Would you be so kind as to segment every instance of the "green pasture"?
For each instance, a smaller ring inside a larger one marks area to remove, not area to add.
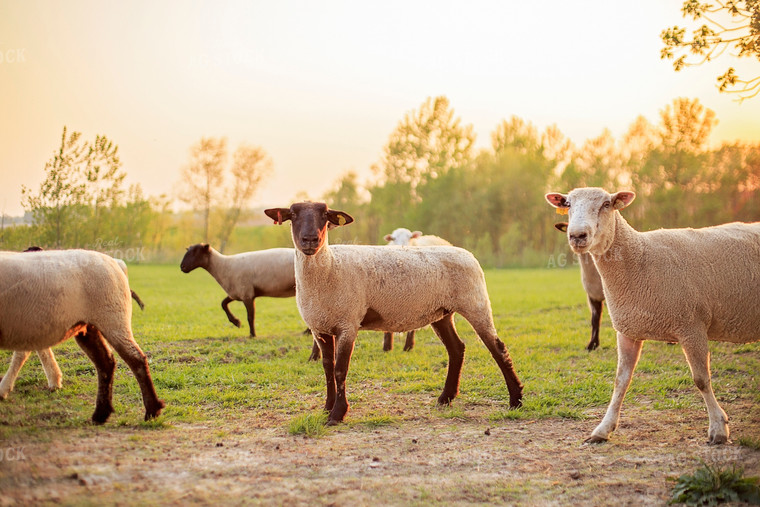
[[[346,415],[347,426],[401,424],[408,418],[480,418],[504,425],[507,419],[596,418],[610,399],[616,363],[615,338],[606,312],[602,320],[601,349],[590,353],[584,349],[589,339],[589,314],[577,269],[570,269],[488,270],[486,274],[498,334],[508,346],[524,388],[524,408],[508,411],[508,393],[498,368],[467,322],[458,317],[456,325],[467,347],[460,394],[449,409],[434,407],[443,385],[447,366],[446,351],[429,327],[418,332],[416,347],[410,352],[403,352],[403,336],[396,334],[396,348],[383,353],[381,333],[360,332],[346,385],[352,410]],[[257,299],[256,339],[248,337],[247,327],[237,329],[229,323],[219,305],[225,293],[204,270],[183,274],[177,265],[130,265],[130,284],[146,303],[144,312],[134,305],[133,328],[137,341],[149,357],[156,390],[168,406],[156,422],[142,423],[143,409],[137,384],[123,362],[119,359],[114,390],[114,413],[107,425],[163,427],[175,423],[259,418],[262,423],[309,433],[324,404],[324,378],[321,363],[307,362],[312,343],[298,314],[294,299]],[[97,380],[94,367],[72,339],[54,348],[63,376],[63,389],[53,393],[45,391],[45,378],[36,355],[29,359],[7,401],[0,402],[0,438],[42,432],[52,427],[74,427],[87,424],[94,407]],[[653,410],[705,410],[679,346],[647,342],[624,407],[646,405]],[[760,344],[732,345],[712,343],[713,386],[720,401],[743,399],[751,406],[760,406]],[[241,303],[233,303],[230,308],[245,323],[245,311]],[[12,353],[0,350],[0,369],[5,369]]]

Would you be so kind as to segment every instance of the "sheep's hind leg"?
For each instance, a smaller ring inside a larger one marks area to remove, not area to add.
[[[47,348],[36,351],[41,363],[48,382],[48,388],[52,391],[62,388],[62,374],[51,348]]]
[[[253,337],[256,337],[254,324],[255,318],[255,298],[249,300],[244,300],[243,302],[247,312],[247,320],[248,320],[250,336]]]
[[[95,366],[98,374],[98,390],[95,410],[92,416],[93,424],[104,424],[114,411],[112,404],[113,384],[113,378],[116,365],[114,357],[100,332],[93,325],[87,325],[86,332],[77,334],[76,341]]]
[[[333,408],[336,396],[335,373],[335,337],[331,335],[323,334],[318,335],[314,333],[314,340],[315,346],[321,351],[323,367],[326,381],[326,394],[325,411],[329,413]],[[311,355],[314,356],[314,351]]]
[[[335,380],[336,392],[335,403],[330,413],[327,425],[335,425],[342,422],[349,408],[346,395],[346,379],[357,333],[357,330],[351,331],[344,331],[336,337],[336,343]]]
[[[393,348],[393,342],[394,340],[393,333],[389,332],[384,332],[383,339],[383,351],[391,351]]]
[[[438,399],[438,404],[443,405],[448,405],[458,395],[461,371],[464,358],[465,346],[464,342],[460,339],[456,331],[453,320],[453,314],[449,313],[441,319],[431,324],[433,329],[446,348],[449,358],[449,362],[447,376],[443,391]]]
[[[591,339],[586,348],[588,351],[592,351],[599,347],[599,335],[602,312],[602,302],[588,297],[589,305],[591,309]]]
[[[140,387],[145,409],[145,421],[158,416],[165,405],[163,401],[158,399],[149,369],[147,358],[134,339],[130,329],[127,327],[124,331],[120,331],[110,334],[103,333],[104,338],[108,341],[121,358],[125,361],[133,373]]]
[[[0,381],[0,400],[5,399],[12,390],[21,368],[28,358],[31,353],[30,351],[14,351],[9,368],[5,375],[2,377],[2,381]]]
[[[590,437],[584,441],[588,443],[599,443],[607,441],[608,437],[617,427],[623,400],[632,380],[632,376],[641,354],[643,342],[631,339],[618,332],[617,336],[618,362],[613,394],[605,415],[602,421],[593,431]]]
[[[415,344],[415,330],[414,330],[407,332],[406,339],[406,341],[403,349],[404,351],[408,351],[412,350]]]
[[[226,314],[229,321],[234,325],[239,328],[241,327],[241,321],[236,317],[232,314],[228,308],[229,302],[235,301],[229,297],[226,297],[221,304],[222,308]]]
[[[691,339],[687,338],[681,340],[682,348],[692,373],[692,377],[706,404],[709,417],[708,444],[715,445],[727,443],[729,436],[728,417],[718,403],[711,386],[710,361],[710,353],[707,345],[708,341],[706,334]]]

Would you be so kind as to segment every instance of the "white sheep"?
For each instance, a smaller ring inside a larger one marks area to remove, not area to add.
[[[104,423],[113,411],[112,402],[113,376],[116,364],[108,344],[122,357],[134,374],[141,389],[145,410],[145,420],[159,415],[164,404],[156,395],[146,357],[134,340],[131,328],[132,304],[127,278],[114,259],[98,252],[81,250],[43,251],[34,255],[11,252],[0,252],[0,348],[15,351],[13,361],[19,370],[31,350],[45,350],[73,336],[94,364],[98,374],[98,395],[92,419],[94,423]],[[15,380],[15,375],[6,375],[0,383],[0,398],[4,398]]]
[[[289,208],[266,209],[265,213],[277,223],[291,220],[292,238],[295,246],[296,298],[299,312],[311,330],[322,352],[327,388],[325,410],[329,412],[328,424],[333,425],[342,421],[348,409],[345,382],[358,331],[362,329],[401,332],[430,324],[447,349],[449,360],[447,380],[437,403],[448,404],[457,396],[465,346],[455,330],[453,313],[460,313],[472,326],[500,367],[509,391],[511,408],[521,406],[522,388],[507,350],[496,334],[483,271],[473,255],[457,247],[418,248],[348,245],[328,246],[327,228],[349,224],[354,219],[342,211],[331,210],[323,203],[295,203]]]
[[[605,299],[603,289],[602,280],[594,264],[591,254],[587,253],[578,254],[578,258],[580,266],[582,285],[587,295],[587,300],[589,308],[591,312],[591,339],[586,348],[587,350],[592,351],[599,347],[599,334],[603,303]],[[566,232],[568,224],[564,222],[555,224],[555,228],[562,232]]]
[[[294,250],[290,248],[276,248],[230,255],[223,255],[207,244],[197,244],[189,247],[181,262],[181,271],[188,273],[199,267],[209,272],[228,295],[222,302],[222,308],[225,312],[229,321],[237,327],[241,327],[241,321],[228,310],[229,302],[242,300],[247,312],[250,336],[255,338],[255,297],[270,297],[285,298],[295,296]]]
[[[613,395],[605,416],[586,442],[605,442],[618,425],[622,402],[641,353],[643,340],[679,341],[691,370],[694,382],[704,398],[709,416],[708,444],[726,443],[729,437],[728,418],[717,402],[711,386],[708,340],[742,343],[754,342],[760,338],[760,306],[756,302],[760,289],[760,223],[734,223],[698,229],[662,229],[643,233],[634,230],[618,212],[634,201],[635,193],[624,191],[611,194],[599,188],[580,188],[567,194],[551,193],[545,197],[552,206],[569,209],[568,242],[576,253],[590,253],[602,278],[609,315],[617,332],[618,364]]]
[[[453,246],[449,242],[435,235],[423,235],[421,231],[416,231],[412,232],[408,229],[404,228],[397,228],[391,233],[384,236],[385,241],[390,245],[407,246]],[[415,329],[407,332],[405,344],[403,351],[409,351],[414,347]],[[392,350],[393,346],[393,333],[385,332],[383,350],[388,351]]]
[[[48,382],[48,390],[53,391],[62,388],[62,374],[51,348],[47,349],[37,350],[36,353],[39,358]],[[31,353],[30,351],[16,351],[12,357],[9,369],[3,377],[0,377],[0,381],[5,380],[5,389],[0,384],[0,399],[6,398],[8,393],[12,391],[16,380],[22,367],[25,363]],[[122,259],[114,258],[121,270],[127,275],[128,273],[127,265]],[[140,298],[134,291],[130,289],[132,299],[136,301],[142,310],[144,310],[144,304]],[[40,247],[36,246],[32,246],[23,251],[26,252],[32,252],[45,251]]]

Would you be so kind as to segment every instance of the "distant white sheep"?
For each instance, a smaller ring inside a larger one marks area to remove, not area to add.
[[[412,232],[408,229],[404,228],[397,228],[391,233],[384,236],[385,241],[390,245],[407,246],[453,246],[449,242],[435,235],[423,235],[421,231],[416,231]],[[415,329],[407,332],[405,344],[403,350],[408,351],[413,349],[415,342]],[[383,350],[388,351],[392,350],[393,346],[393,333],[385,332]]]
[[[112,402],[113,376],[116,364],[108,344],[122,357],[134,374],[142,392],[146,420],[159,415],[165,404],[157,398],[145,355],[134,340],[131,328],[132,304],[127,278],[114,259],[98,252],[81,250],[44,251],[31,255],[26,253],[0,252],[0,348],[15,351],[13,360],[18,371],[31,350],[45,350],[73,336],[97,368],[98,390],[96,407],[91,419],[96,423],[104,423],[113,411]],[[0,384],[0,398],[5,398],[16,377],[6,374]]]
[[[599,347],[599,334],[603,303],[605,298],[603,290],[602,280],[594,264],[591,254],[587,253],[578,254],[580,268],[582,285],[587,295],[587,300],[589,308],[591,312],[591,338],[586,348],[587,350],[592,351]],[[555,224],[555,228],[563,233],[567,231],[568,224],[565,222]]]
[[[567,194],[552,193],[545,195],[550,205],[569,210],[568,242],[575,253],[590,253],[602,278],[609,315],[617,332],[618,364],[612,399],[604,417],[586,442],[605,442],[618,425],[622,403],[641,353],[643,340],[679,341],[691,370],[694,382],[704,398],[709,416],[708,444],[726,443],[729,437],[728,418],[716,400],[711,384],[708,340],[742,343],[756,342],[760,337],[760,306],[756,303],[760,290],[760,223],[734,223],[698,229],[662,229],[642,233],[633,229],[618,212],[634,201],[635,193],[623,191],[611,194],[599,188],[579,188]]]
[[[322,352],[327,390],[325,410],[329,412],[329,426],[341,422],[349,408],[346,396],[346,378],[358,331],[364,329],[401,332],[430,324],[447,349],[449,362],[446,384],[438,400],[438,404],[448,404],[457,396],[465,346],[455,330],[453,313],[460,313],[473,327],[499,366],[509,391],[511,408],[521,406],[522,388],[505,345],[498,338],[494,325],[483,271],[474,256],[465,250],[454,247],[424,248],[348,245],[328,246],[327,229],[348,224],[354,219],[344,212],[329,209],[324,203],[295,203],[289,208],[266,209],[265,213],[277,223],[291,220],[293,241],[295,246],[296,300],[302,317],[310,328]]]

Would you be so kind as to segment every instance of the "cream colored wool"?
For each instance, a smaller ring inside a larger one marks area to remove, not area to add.
[[[11,368],[0,383],[0,399],[5,398],[12,388],[19,370],[31,351],[38,350],[47,374],[53,367],[61,375],[49,348],[83,331],[85,324],[94,326],[119,355],[126,360],[131,368],[136,364],[145,365],[137,376],[143,390],[144,400],[151,416],[155,416],[163,405],[156,398],[147,368],[146,357],[134,340],[131,328],[132,304],[127,277],[114,259],[98,252],[81,250],[58,250],[29,253],[0,252],[0,348],[15,351]],[[150,386],[143,385],[143,380]]]
[[[698,229],[663,229],[639,233],[629,225],[619,212],[634,199],[631,193],[610,194],[599,188],[575,189],[566,196],[569,207],[568,239],[575,252],[590,252],[601,277],[609,313],[618,335],[618,369],[613,397],[604,419],[594,431],[588,441],[596,442],[605,440],[617,426],[622,402],[641,351],[642,340],[677,341],[682,345],[696,385],[705,399],[710,419],[709,443],[725,443],[729,436],[727,417],[715,399],[710,382],[708,340],[743,343],[760,340],[760,306],[756,303],[760,290],[760,223],[734,223]],[[547,198],[554,206],[561,194],[548,194]]]

